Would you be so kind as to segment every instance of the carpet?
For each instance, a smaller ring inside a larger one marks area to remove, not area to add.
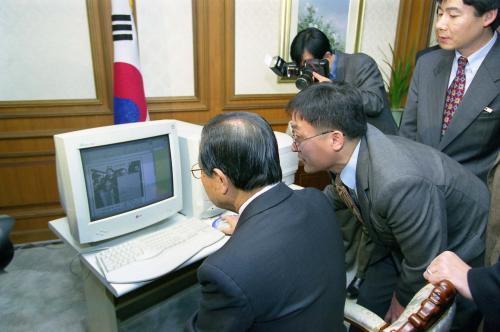
[[[81,270],[79,261],[75,251],[62,243],[18,246],[15,251],[14,258],[10,264],[0,276],[0,331],[6,332],[37,331],[55,331],[82,332],[88,330],[86,305],[83,290],[82,273],[89,273]],[[173,296],[167,300],[128,319],[119,326],[120,331],[132,332],[137,331],[145,332],[150,331],[182,331],[185,321],[196,311],[199,302],[200,290],[198,285],[189,288]]]

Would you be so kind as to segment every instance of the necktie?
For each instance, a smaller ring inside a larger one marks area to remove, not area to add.
[[[361,214],[356,204],[355,204],[353,199],[349,193],[347,188],[346,187],[342,182],[340,179],[340,175],[338,173],[335,178],[335,188],[339,197],[346,206],[350,209],[357,220],[363,225],[364,225]]]
[[[465,67],[467,63],[467,58],[461,56],[458,60],[458,66],[455,78],[453,80],[447,91],[444,110],[443,113],[443,119],[442,123],[441,136],[443,136],[448,128],[451,121],[461,101],[464,94],[465,88],[466,79],[465,72]]]

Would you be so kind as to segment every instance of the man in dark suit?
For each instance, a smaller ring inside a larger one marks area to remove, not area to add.
[[[365,231],[375,244],[364,282],[361,286],[358,303],[370,309],[388,321],[394,321],[414,294],[426,283],[422,274],[432,259],[445,250],[452,250],[458,253],[462,259],[472,266],[481,266],[484,253],[484,239],[489,203],[489,193],[486,185],[457,162],[433,148],[396,136],[385,135],[373,126],[367,125],[362,105],[362,98],[358,89],[346,83],[323,83],[313,85],[302,91],[289,102],[287,109],[292,115],[291,125],[295,139],[294,146],[304,164],[304,170],[309,173],[325,170],[335,173],[336,185],[330,187],[335,200],[336,209],[350,207]],[[459,301],[457,317],[465,318],[469,303]]]
[[[256,114],[241,112],[217,115],[203,128],[199,160],[202,181],[208,196],[217,206],[239,213],[240,218],[229,241],[219,250],[204,261],[198,270],[198,278],[202,288],[202,297],[199,311],[187,322],[186,331],[341,331],[343,327],[343,312],[345,297],[345,278],[344,255],[341,236],[331,205],[321,192],[315,189],[292,190],[280,182],[282,178],[277,144],[273,131],[267,122]]]
[[[418,61],[414,72],[400,129],[400,135],[433,147],[447,154],[485,181],[487,173],[491,167],[500,148],[500,41],[495,30],[500,23],[498,11],[500,0],[443,0],[438,2],[438,18],[436,22],[436,36],[441,49],[423,55]]]
[[[326,35],[321,31],[316,28],[308,28],[299,32],[293,40],[291,45],[290,56],[295,63],[302,64],[305,60],[314,59],[328,59],[330,71],[329,77],[324,77],[316,73],[313,74],[318,81],[327,81],[348,82],[360,89],[363,100],[363,109],[367,117],[368,122],[382,131],[387,134],[397,134],[397,126],[390,110],[383,80],[381,74],[375,61],[368,55],[361,53],[350,54],[344,53],[338,50],[333,51]]]
[[[500,202],[500,154],[499,154],[492,169],[489,174],[488,179],[488,183],[491,193],[491,204],[488,223],[485,262],[485,267],[472,268],[461,260],[457,255],[452,252],[445,252],[437,257],[425,271],[423,276],[430,282],[435,284],[444,279],[450,280],[464,297],[475,302],[478,308],[484,316],[484,332],[495,332],[500,331],[500,320],[498,316],[500,312],[500,207],[498,203]]]

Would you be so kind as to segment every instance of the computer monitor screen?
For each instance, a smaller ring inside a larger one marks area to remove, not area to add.
[[[173,183],[169,137],[165,135],[128,142],[114,144],[81,150],[82,165],[85,179],[91,222],[107,217],[125,212],[163,200],[173,196]]]
[[[175,121],[161,120],[88,129],[54,136],[55,141],[59,191],[73,237],[80,243],[96,242],[132,232],[163,220],[180,211],[182,207],[182,188],[179,149]]]

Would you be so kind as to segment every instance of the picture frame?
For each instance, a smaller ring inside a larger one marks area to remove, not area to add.
[[[279,55],[286,61],[290,61],[290,46],[294,37],[298,32],[300,27],[314,26],[325,32],[331,41],[333,49],[338,49],[347,53],[354,53],[360,51],[361,36],[365,5],[365,0],[281,0],[281,9]],[[335,36],[331,39],[332,34]]]

